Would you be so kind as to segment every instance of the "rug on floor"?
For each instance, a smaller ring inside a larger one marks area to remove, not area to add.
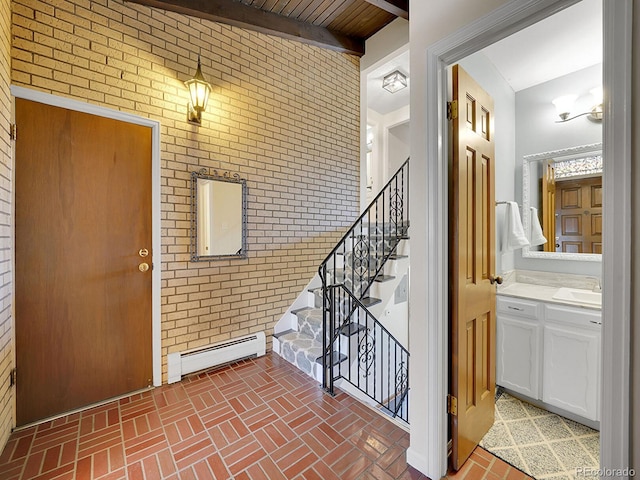
[[[581,473],[599,469],[599,432],[590,428],[522,401],[504,392],[496,401],[495,423],[479,445],[485,449],[538,480],[571,480],[584,477]]]

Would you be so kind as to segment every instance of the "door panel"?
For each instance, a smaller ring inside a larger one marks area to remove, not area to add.
[[[495,247],[494,150],[492,127],[493,100],[456,64],[453,69],[453,99],[458,101],[460,109],[459,116],[453,119],[452,132],[451,190],[450,205],[450,238],[451,320],[450,324],[451,346],[451,395],[457,399],[457,414],[451,414],[452,450],[452,467],[457,471],[494,422],[495,362],[495,286],[490,282],[494,275]]]
[[[556,220],[557,242],[558,251],[574,253],[601,253],[602,231],[602,176],[573,180],[557,180],[556,185],[559,201],[556,206],[555,216]]]
[[[138,250],[145,248],[151,251],[151,128],[145,127],[16,98],[16,123],[20,132],[15,143],[16,166],[16,308],[17,424],[22,425],[149,386],[152,378],[151,305],[151,270],[142,273],[138,268],[141,263],[151,264],[151,257],[141,258]]]

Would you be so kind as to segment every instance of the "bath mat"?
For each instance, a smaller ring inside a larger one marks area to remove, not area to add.
[[[539,408],[505,393],[501,392],[496,401],[495,423],[479,445],[508,463],[538,480],[570,480],[598,470],[599,466],[599,432],[583,425]]]

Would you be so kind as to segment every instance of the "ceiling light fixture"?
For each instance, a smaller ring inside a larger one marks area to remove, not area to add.
[[[383,88],[390,92],[390,93],[394,93],[406,87],[407,87],[407,76],[401,73],[398,69],[383,77]]]
[[[191,123],[199,125],[201,124],[201,115],[206,107],[210,91],[211,91],[211,86],[204,78],[201,69],[200,55],[198,55],[198,61],[196,74],[193,78],[185,82],[190,94],[190,100],[188,107],[187,120]]]
[[[593,98],[594,105],[590,111],[571,116],[571,111],[575,102],[578,97],[577,95],[566,95],[556,98],[552,102],[556,108],[557,113],[561,120],[556,121],[556,123],[564,123],[579,117],[586,115],[588,119],[594,122],[601,122],[603,117],[603,98],[602,87],[596,87],[590,90],[590,92]]]

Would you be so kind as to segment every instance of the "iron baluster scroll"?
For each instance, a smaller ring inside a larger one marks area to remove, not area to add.
[[[323,338],[323,386],[329,393],[334,394],[334,382],[340,378],[344,378],[396,415],[407,410],[408,374],[401,374],[401,365],[408,370],[408,352],[378,321],[367,309],[370,288],[375,280],[384,273],[385,263],[396,253],[399,243],[407,237],[409,222],[408,194],[409,162],[408,158],[404,163],[350,228],[319,267],[319,275],[322,282],[323,316],[324,333]],[[343,345],[345,335],[357,336],[358,340],[352,348]],[[355,370],[355,375],[345,373],[347,365]],[[399,402],[397,408],[390,401]],[[384,378],[384,386],[378,382]]]
[[[333,366],[330,370],[330,376],[334,382],[340,379],[345,380],[376,402],[390,415],[401,419],[408,423],[408,384],[409,352],[395,338],[344,285],[329,286],[329,294],[332,305],[344,305],[351,315],[345,317],[339,313],[340,309],[334,309],[330,321],[336,331],[352,340],[347,342],[341,341],[335,342],[332,353]],[[353,362],[336,360],[343,357],[354,358]]]

